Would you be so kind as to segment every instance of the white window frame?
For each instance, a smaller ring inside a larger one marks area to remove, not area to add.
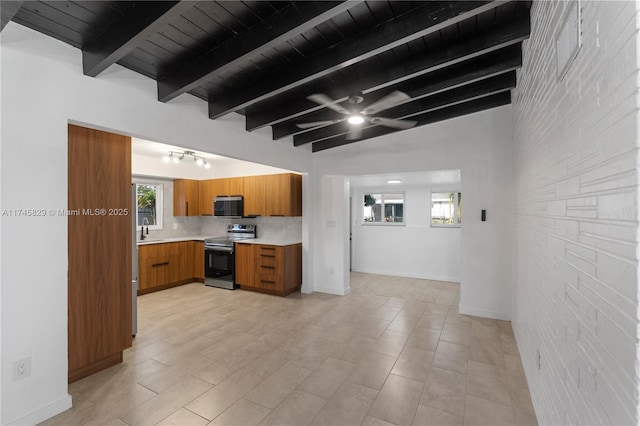
[[[454,193],[454,200],[459,199],[457,194],[461,194],[462,190],[433,190],[430,192],[429,203],[429,219],[430,227],[449,228],[461,228],[462,222],[457,224],[457,221],[451,224],[443,223],[433,223],[433,211],[432,207],[433,203],[433,194],[438,193],[438,194],[443,193]],[[458,207],[456,202],[455,207],[456,211],[454,217],[457,217],[457,209]]]
[[[156,186],[156,225],[148,225],[149,230],[163,230],[163,221],[164,199],[164,184],[156,182],[133,182],[136,186],[136,206],[135,204],[136,229],[141,230],[142,226],[138,222],[138,212],[137,193],[139,185],[144,186]],[[145,229],[147,228],[147,225],[144,225]]]
[[[389,194],[398,195],[402,196],[403,205],[403,209],[402,222],[371,222],[365,221],[363,212],[364,211],[360,210],[360,219],[361,225],[366,226],[406,226],[406,191],[374,190],[369,190],[362,193],[360,198],[362,204],[365,195],[377,194],[381,194],[381,212],[384,212],[384,196]],[[360,207],[364,205],[359,203]]]

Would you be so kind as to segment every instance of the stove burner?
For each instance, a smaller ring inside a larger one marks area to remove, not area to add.
[[[227,232],[227,236],[215,237],[209,238],[204,240],[205,248],[212,248],[219,247],[232,248],[235,241],[247,239],[256,238],[256,225],[247,225],[233,224],[228,226]]]

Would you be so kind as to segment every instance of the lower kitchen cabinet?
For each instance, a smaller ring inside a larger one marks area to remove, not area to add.
[[[302,243],[281,246],[260,244],[236,243],[236,283],[240,285],[242,289],[284,296],[299,290],[302,282]]]
[[[193,252],[192,258],[194,262],[192,267],[193,275],[198,281],[203,282],[205,278],[204,263],[204,242],[198,241],[192,241],[191,244],[192,254]]]
[[[202,242],[192,241],[152,244],[138,246],[139,278],[139,286],[138,295],[143,294],[196,281],[204,281],[204,250]],[[200,269],[196,266],[200,264]]]

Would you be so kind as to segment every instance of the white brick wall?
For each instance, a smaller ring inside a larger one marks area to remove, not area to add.
[[[513,315],[515,331],[538,419],[541,424],[638,424],[638,286],[637,282],[638,184],[638,4],[634,2],[582,2],[583,46],[564,80],[557,82],[554,42],[570,3],[561,1],[534,1],[531,12],[532,36],[523,46],[524,62],[513,98],[514,113],[515,239]]]

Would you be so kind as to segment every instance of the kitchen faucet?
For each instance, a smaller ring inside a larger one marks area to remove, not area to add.
[[[146,232],[147,236],[149,232],[148,224],[149,226],[149,222],[146,216],[145,218],[144,216],[143,221],[141,228],[141,232],[140,239],[143,240],[147,237],[145,237],[144,227],[145,223],[147,226]]]

